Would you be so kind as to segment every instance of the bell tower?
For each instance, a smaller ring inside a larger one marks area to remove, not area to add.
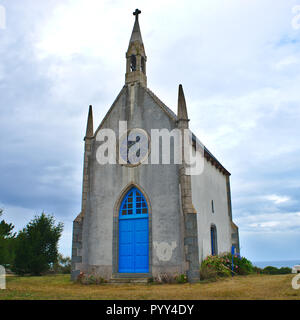
[[[135,21],[127,52],[126,55],[126,67],[125,84],[140,83],[142,86],[147,87],[146,67],[146,63],[147,59],[143,43],[140,29],[138,16],[142,12],[139,10],[137,8],[133,14],[135,17]]]

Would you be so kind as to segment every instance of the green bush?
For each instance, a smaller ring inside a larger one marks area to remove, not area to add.
[[[71,272],[71,258],[69,257],[65,257],[61,254],[58,254],[58,256],[56,262],[52,264],[50,271],[51,272],[58,274],[70,274]]]
[[[200,277],[203,279],[213,279],[219,277],[226,277],[231,275],[231,272],[227,265],[227,260],[220,256],[216,255],[212,256],[213,255],[209,255],[201,264],[200,273]]]
[[[279,274],[290,274],[292,271],[292,269],[288,267],[281,267],[279,270]]]
[[[175,278],[177,283],[186,283],[187,281],[187,276],[184,274],[179,274],[181,275],[177,275]]]
[[[232,257],[231,253],[226,253],[219,255],[209,256],[201,263],[200,272],[200,280],[214,280],[220,277],[226,277],[232,275],[247,275],[252,273],[273,275],[280,274],[291,274],[291,268],[285,267],[277,268],[272,266],[268,266],[263,269],[255,266],[249,260],[244,257],[239,257],[237,254]],[[232,269],[232,258],[233,260],[233,272]]]
[[[290,274],[292,270],[292,269],[288,267],[284,267],[278,268],[272,266],[268,266],[264,268],[263,271],[264,274],[276,275],[285,274]]]
[[[213,267],[202,264],[201,263],[200,272],[200,280],[216,280],[218,276],[218,274],[216,270]]]
[[[200,279],[215,279],[218,277],[227,277],[232,274],[241,275],[246,275],[255,272],[254,268],[252,264],[249,260],[244,257],[240,257],[236,255],[233,256],[233,272],[232,269],[232,255],[229,253],[225,253],[220,255],[209,256],[202,262],[200,270]]]
[[[256,266],[253,266],[253,272],[257,274],[263,274],[263,269]]]
[[[25,228],[19,232],[16,240],[15,253],[15,257],[12,271],[20,275],[28,274],[35,275],[40,275],[50,270],[52,264],[57,261],[58,253],[58,242],[62,233],[63,227],[62,223],[55,224],[55,220],[53,216],[43,213],[39,216],[37,216],[27,224]]]
[[[263,271],[264,274],[278,274],[278,269],[276,267],[270,266],[268,266],[264,268]]]
[[[148,283],[154,284],[152,283],[154,283],[154,279],[155,278],[152,277],[148,278]]]
[[[0,265],[2,265],[6,268],[11,268],[13,264],[15,257],[16,234],[13,232],[14,226],[13,224],[8,224],[3,220],[1,221],[0,222]],[[3,209],[0,209],[0,217],[1,217],[3,213]]]

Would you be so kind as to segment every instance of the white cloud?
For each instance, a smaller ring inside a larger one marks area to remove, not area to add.
[[[281,70],[288,67],[293,66],[296,64],[299,64],[299,58],[295,56],[289,56],[285,57],[281,60],[276,63],[275,62],[274,68],[278,70]]]
[[[276,204],[286,203],[286,202],[290,201],[290,198],[287,196],[281,196],[275,194],[269,195],[262,197],[267,200],[272,201]]]
[[[299,212],[278,212],[276,213],[269,213],[267,214],[263,213],[259,213],[255,215],[249,215],[237,218],[236,221],[240,228],[241,232],[250,232],[259,233],[263,235],[265,233],[278,233],[282,235],[286,233],[295,233],[299,234],[300,228],[300,216]]]

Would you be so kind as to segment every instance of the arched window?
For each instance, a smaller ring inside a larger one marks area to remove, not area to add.
[[[130,60],[130,67],[131,71],[136,71],[136,57],[135,55],[131,55]]]
[[[148,208],[147,203],[144,197],[140,191],[137,188],[133,187],[127,194],[122,202],[120,212],[120,218],[124,218],[127,219],[131,217],[137,218],[138,217],[143,217],[148,214]]]
[[[210,234],[211,232],[211,253],[212,255],[216,255],[218,254],[217,237],[217,230],[215,225],[211,225]]]

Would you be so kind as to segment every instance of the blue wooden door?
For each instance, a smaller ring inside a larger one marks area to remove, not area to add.
[[[149,246],[148,211],[147,203],[143,195],[138,189],[134,187],[127,193],[122,202],[119,213],[119,273],[149,273]]]

